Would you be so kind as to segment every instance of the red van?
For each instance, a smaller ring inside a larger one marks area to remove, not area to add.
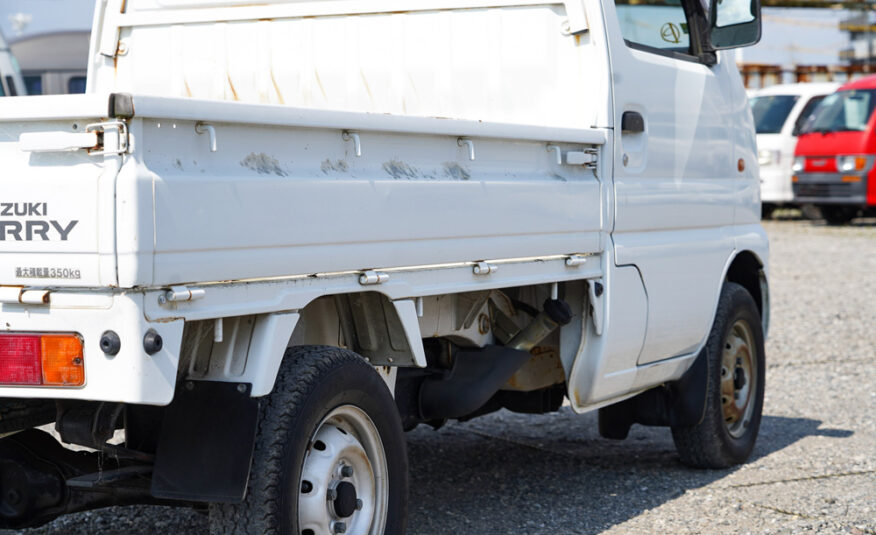
[[[831,224],[843,224],[864,213],[873,211],[876,203],[876,120],[873,113],[876,102],[876,74],[845,84],[822,101],[799,137],[796,147],[792,178],[795,201],[801,204],[813,204],[819,207],[824,218]]]

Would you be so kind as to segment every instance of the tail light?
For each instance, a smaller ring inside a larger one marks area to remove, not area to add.
[[[0,384],[5,385],[38,386],[82,386],[84,382],[84,358],[81,338],[74,334],[0,334]]]

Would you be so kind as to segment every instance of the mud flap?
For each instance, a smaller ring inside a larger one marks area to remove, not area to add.
[[[164,419],[158,444],[151,488],[152,497],[203,502],[236,503],[242,501],[247,485],[254,446],[259,404],[257,399],[250,397],[251,385],[246,384],[200,381],[190,381],[180,385]]]
[[[708,362],[708,349],[704,348],[693,364],[679,380],[668,383],[644,392],[634,397],[613,405],[599,409],[599,431],[601,436],[612,439],[626,439],[632,424],[636,423],[649,426],[660,426],[683,427],[697,425],[704,418],[708,376],[707,370]]]

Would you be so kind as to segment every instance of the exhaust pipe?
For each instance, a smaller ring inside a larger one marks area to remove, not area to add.
[[[419,410],[421,418],[426,421],[462,417],[472,413],[484,405],[531,357],[530,350],[560,326],[568,324],[573,316],[568,304],[559,300],[547,299],[544,304],[544,308],[529,325],[520,331],[504,346],[488,346],[482,349],[465,349],[457,351],[451,370],[441,378],[428,378],[424,380],[419,392]]]

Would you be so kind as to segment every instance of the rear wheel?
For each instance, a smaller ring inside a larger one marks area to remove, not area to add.
[[[820,207],[821,215],[829,225],[842,225],[847,224],[856,216],[858,211],[857,208],[853,207],[838,205],[826,205]]]
[[[243,504],[210,506],[211,532],[218,534],[247,534],[318,535],[340,533],[359,535],[403,534],[405,525],[407,493],[407,463],[404,438],[396,406],[384,382],[371,366],[355,353],[332,347],[308,346],[288,349],[274,391],[262,401],[259,427],[247,493]]]
[[[723,468],[744,462],[749,456],[755,444],[761,419],[765,380],[765,357],[763,336],[759,312],[751,296],[745,288],[737,284],[727,282],[723,287],[715,320],[706,346],[707,372],[708,380],[705,413],[700,423],[694,426],[672,428],[672,435],[682,462],[690,466],[706,468]]]

